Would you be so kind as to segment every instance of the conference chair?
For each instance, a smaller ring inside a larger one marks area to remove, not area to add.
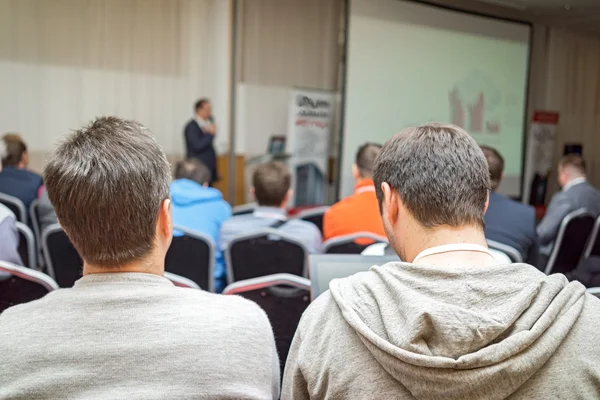
[[[62,288],[72,287],[75,282],[82,276],[82,271],[83,261],[68,237],[59,224],[53,224],[46,228],[42,233],[42,243],[44,256],[48,273],[58,284]]]
[[[598,234],[600,229],[600,216],[597,217],[584,253],[584,258],[595,257],[600,257],[600,235]]]
[[[562,221],[547,264],[545,270],[545,274],[558,273],[568,273],[574,270],[577,266],[582,258],[595,223],[595,218],[583,208],[568,214]]]
[[[311,254],[309,258],[309,275],[311,279],[311,297],[313,300],[329,289],[330,282],[334,279],[345,278],[360,272],[368,271],[373,265],[381,266],[390,262],[400,262],[398,255],[380,255],[382,256],[368,255],[340,254]]]
[[[227,286],[223,293],[227,295],[239,295],[258,304],[266,313],[272,326],[280,362],[280,372],[282,377],[291,344],[301,316],[310,303],[310,280],[293,275],[282,273],[240,281]]]
[[[304,245],[293,238],[275,229],[266,229],[236,236],[230,243],[225,252],[228,275],[228,283],[279,273],[287,273],[299,276],[306,276],[308,257],[308,251]]]
[[[35,241],[34,234],[28,226],[21,222],[16,222],[16,228],[18,232],[19,236],[19,242],[18,251],[24,266],[34,269],[36,269],[37,264],[36,260]]]
[[[214,292],[214,275],[215,253],[215,246],[212,239],[208,235],[179,226],[175,226],[174,230],[184,234],[180,236],[174,236],[170,247],[166,255],[165,262],[165,271],[184,277],[193,281],[201,288],[208,291]]]
[[[56,282],[50,277],[38,271],[33,270],[29,268],[15,265],[7,262],[0,261],[0,313],[12,306],[39,299],[48,293],[59,288]]]
[[[523,261],[522,256],[519,251],[512,247],[492,240],[487,240],[488,248],[491,250],[495,250],[504,253],[509,258],[511,263],[522,263]]]
[[[186,278],[182,276],[171,273],[165,271],[164,273],[164,277],[170,281],[176,286],[184,288],[196,289],[201,290],[200,286],[190,279]]]
[[[593,288],[588,288],[587,291],[588,293],[597,297],[600,298],[600,287],[591,287]]]
[[[387,238],[383,237],[367,232],[359,232],[352,234],[336,237],[328,240],[323,243],[324,253],[331,254],[361,254],[363,251],[374,243],[387,243]]]
[[[252,214],[257,207],[258,207],[257,203],[253,202],[254,203],[249,203],[241,205],[234,207],[232,211],[232,215],[235,216],[247,214]]]
[[[299,213],[296,218],[305,221],[312,223],[319,229],[322,234],[323,232],[323,220],[325,212],[331,207],[327,206],[323,206],[314,208],[304,210]]]
[[[25,206],[21,200],[15,197],[2,193],[0,193],[0,204],[4,205],[12,211],[18,221],[27,224],[27,215]]]

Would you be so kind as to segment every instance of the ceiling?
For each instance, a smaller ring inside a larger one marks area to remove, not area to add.
[[[600,0],[477,0],[477,1],[509,10],[511,14],[519,13],[527,20],[588,32],[600,33]]]

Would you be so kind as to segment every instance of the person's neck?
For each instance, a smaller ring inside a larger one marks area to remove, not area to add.
[[[450,245],[473,244],[481,246],[487,249],[487,243],[482,228],[478,226],[464,226],[460,227],[442,226],[431,229],[417,227],[410,231],[413,239],[407,240],[405,251],[407,261],[411,262],[424,250],[440,246]],[[416,263],[423,264],[438,266],[457,265],[496,265],[495,261],[489,254],[468,250],[459,250],[450,252],[435,254],[424,257]]]
[[[117,273],[141,273],[152,274],[160,276],[164,276],[164,257],[162,258],[162,262],[151,257],[145,259],[136,261],[120,266],[100,266],[84,262],[83,271],[83,275]]]

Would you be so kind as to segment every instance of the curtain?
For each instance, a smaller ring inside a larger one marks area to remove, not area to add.
[[[229,131],[231,30],[231,0],[0,0],[0,92],[0,133],[9,131],[21,133],[30,148],[34,169],[41,169],[44,157],[60,137],[100,115],[114,115],[140,121],[155,134],[170,158],[181,158],[184,153],[182,134],[183,125],[193,116],[193,104],[199,97],[209,97],[212,101],[218,127],[217,148],[222,152],[227,150]]]
[[[561,115],[557,132],[556,155],[557,161],[562,155],[564,143],[581,143],[583,147],[583,154],[588,166],[588,177],[594,185],[600,186],[600,155],[597,151],[600,147],[600,36],[582,34],[560,29],[550,29],[548,37],[546,71],[545,101],[544,105],[546,109],[558,111]]]

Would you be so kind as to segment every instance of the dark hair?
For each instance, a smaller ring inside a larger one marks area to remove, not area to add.
[[[195,108],[193,109],[197,112],[200,109],[204,107],[204,105],[209,103],[209,100],[206,98],[200,98],[195,104]]]
[[[495,149],[491,147],[485,146],[480,146],[487,161],[490,177],[490,183],[492,190],[496,190],[500,184],[502,178],[502,174],[504,169],[504,159],[499,152]]]
[[[253,185],[256,199],[259,205],[264,206],[268,206],[279,207],[282,203],[289,190],[291,182],[291,177],[288,168],[283,164],[279,162],[271,162],[265,164],[259,165],[256,169],[253,175]]]
[[[7,166],[15,167],[22,161],[23,155],[27,150],[27,146],[18,134],[9,133],[4,135],[2,139],[6,147],[5,155],[2,159],[2,165]]]
[[[579,154],[573,153],[569,153],[571,154],[564,155],[559,162],[559,166],[563,168],[569,167],[572,168],[582,175],[586,175],[586,165],[584,160]]]
[[[186,159],[188,160],[177,162],[175,170],[175,179],[188,179],[200,184],[203,185],[210,182],[211,177],[211,173],[209,169],[203,163],[196,159]]]
[[[356,156],[355,163],[362,178],[371,178],[373,175],[373,168],[377,157],[380,151],[382,146],[380,144],[370,143],[364,143],[358,150]]]
[[[484,210],[489,188],[489,173],[486,161],[481,150],[474,140],[462,129],[453,125],[427,124],[414,128],[409,128],[394,136],[385,143],[376,161],[374,176],[376,192],[380,206],[383,200],[382,183],[387,182],[393,190],[397,191],[404,205],[421,225],[428,228],[444,225],[456,227],[474,223],[484,228]]]
[[[139,123],[114,117],[103,117],[97,119],[85,127],[72,133],[52,154],[44,171],[44,179],[48,194],[60,223],[81,256],[88,263],[100,266],[119,266],[143,258],[154,248],[156,226],[162,202],[169,197],[170,167],[163,150],[149,131]]]

